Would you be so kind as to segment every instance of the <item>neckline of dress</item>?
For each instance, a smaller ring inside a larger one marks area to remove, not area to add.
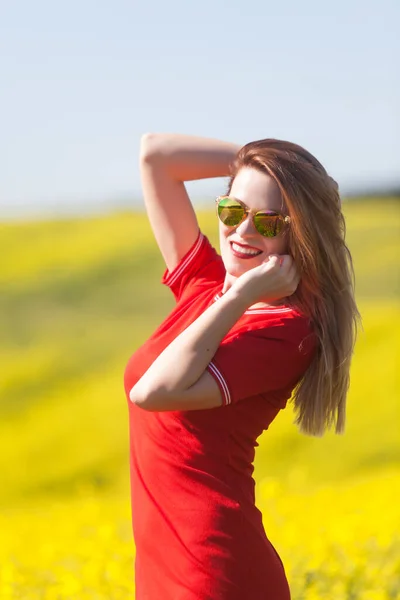
[[[280,306],[271,306],[263,308],[259,308],[255,307],[254,308],[250,307],[246,310],[244,314],[253,314],[284,313],[292,312],[293,310],[292,308],[284,305]],[[219,292],[214,296],[213,301],[215,302],[224,295],[220,292]]]

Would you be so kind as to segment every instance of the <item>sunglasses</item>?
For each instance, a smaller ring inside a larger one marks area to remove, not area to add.
[[[285,216],[275,211],[269,210],[254,212],[247,208],[245,204],[238,199],[228,196],[220,196],[216,198],[217,208],[217,213],[220,220],[226,227],[236,227],[246,218],[248,214],[252,215],[254,225],[257,231],[262,235],[266,237],[277,237],[290,221],[290,216]]]

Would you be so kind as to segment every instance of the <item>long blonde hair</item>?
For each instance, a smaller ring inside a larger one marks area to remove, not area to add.
[[[351,255],[345,243],[346,229],[338,186],[318,160],[301,146],[290,142],[273,139],[265,139],[245,144],[238,153],[231,169],[231,177],[228,188],[229,194],[235,176],[242,167],[251,167],[272,176],[278,185],[292,221],[288,231],[288,252],[292,256],[301,275],[301,280],[295,294],[290,297],[290,302],[311,320],[318,342],[314,359],[295,389],[292,396],[296,418],[295,423],[303,434],[322,436],[326,429],[335,424],[335,433],[344,433],[346,413],[346,400],[350,379],[350,367],[360,316],[354,297],[354,271]]]

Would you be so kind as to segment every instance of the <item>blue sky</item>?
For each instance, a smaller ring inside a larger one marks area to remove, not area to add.
[[[97,210],[115,200],[129,202],[140,198],[138,155],[140,135],[147,131],[166,131],[204,135],[242,143],[265,137],[276,137],[300,143],[317,156],[344,190],[399,181],[400,79],[397,72],[400,56],[400,3],[396,0],[323,2],[314,0],[274,2],[267,0],[239,1],[204,0],[134,1],[72,0],[68,2],[13,0],[0,5],[0,211],[32,214],[49,206],[61,211],[74,206]],[[188,186],[193,196],[206,198],[220,192],[222,181],[216,180]]]

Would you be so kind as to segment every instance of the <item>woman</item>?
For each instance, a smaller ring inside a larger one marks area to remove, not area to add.
[[[302,433],[321,436],[326,428],[336,422],[336,434],[344,431],[346,394],[358,312],[353,297],[351,258],[344,241],[344,223],[337,186],[314,156],[295,144],[267,138],[241,147],[229,143],[190,136],[148,134],[142,138],[141,169],[145,203],[151,226],[167,267],[161,281],[171,289],[177,302],[174,309],[147,342],[132,355],[126,368],[124,380],[129,409],[132,510],[133,531],[136,545],[135,574],[137,600],[289,600],[290,592],[282,561],[264,531],[261,513],[255,505],[255,483],[252,477],[256,441],[293,394],[296,423]],[[221,257],[200,229],[183,181],[229,175],[228,195],[217,198]]]

